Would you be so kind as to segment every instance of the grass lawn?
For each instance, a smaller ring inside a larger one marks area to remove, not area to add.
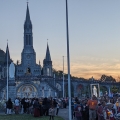
[[[0,115],[0,120],[49,120],[49,117],[41,116],[43,117],[34,117],[30,115]],[[54,119],[55,120],[65,120],[63,118],[55,116]]]

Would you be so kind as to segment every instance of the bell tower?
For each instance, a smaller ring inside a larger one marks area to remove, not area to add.
[[[23,45],[24,43],[23,48],[21,55],[21,63],[22,64],[18,65],[17,70],[17,74],[18,76],[27,75],[34,75],[36,76],[41,75],[41,66],[37,64],[36,63],[36,52],[34,51],[33,42],[33,38],[32,27],[32,23],[30,18],[30,14],[28,4],[27,2],[26,19],[25,17],[24,28],[24,38],[23,42],[24,40]]]

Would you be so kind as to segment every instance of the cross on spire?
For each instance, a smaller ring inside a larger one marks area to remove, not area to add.
[[[27,0],[27,5],[29,2],[28,1],[30,0]]]

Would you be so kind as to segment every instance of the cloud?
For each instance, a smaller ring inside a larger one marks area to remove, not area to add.
[[[110,75],[117,79],[120,74],[120,60],[115,58],[111,59],[107,58],[96,57],[82,56],[77,56],[74,58],[70,59],[70,74],[71,72],[72,76],[75,76],[80,77],[87,78],[87,79],[92,77],[92,76],[97,79],[100,79],[101,75],[106,74],[106,75]],[[63,70],[63,61],[61,56],[61,58],[55,57],[52,60],[53,64],[53,68],[55,68],[57,70]],[[64,60],[64,72],[67,73],[67,57],[65,57]],[[13,59],[15,63],[18,58],[20,59],[20,55],[16,54],[14,58]],[[37,62],[39,61],[38,59]],[[41,63],[42,65],[42,60]]]
[[[97,79],[100,79],[101,75],[106,74],[106,75],[110,75],[117,79],[120,74],[120,61],[119,59],[115,59],[99,58],[93,57],[81,56],[83,57],[78,58],[80,57],[71,60],[70,71],[71,69],[71,74],[74,76],[87,78],[91,78],[92,76]],[[60,65],[60,61],[56,63],[55,66],[57,69],[61,69],[62,71],[62,66]],[[65,71],[67,74],[67,67],[65,64]]]

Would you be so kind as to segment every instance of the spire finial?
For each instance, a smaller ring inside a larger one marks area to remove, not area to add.
[[[46,55],[45,59],[48,61],[51,61],[50,51],[49,50],[48,39],[47,40],[47,44]]]
[[[47,48],[48,46],[48,38],[47,40]]]
[[[8,46],[8,38],[7,40],[7,48]]]
[[[27,0],[27,4],[26,17],[26,21],[31,22],[30,20],[29,9],[28,5],[28,1]]]
[[[27,6],[29,2],[29,1],[30,0],[27,0]]]

